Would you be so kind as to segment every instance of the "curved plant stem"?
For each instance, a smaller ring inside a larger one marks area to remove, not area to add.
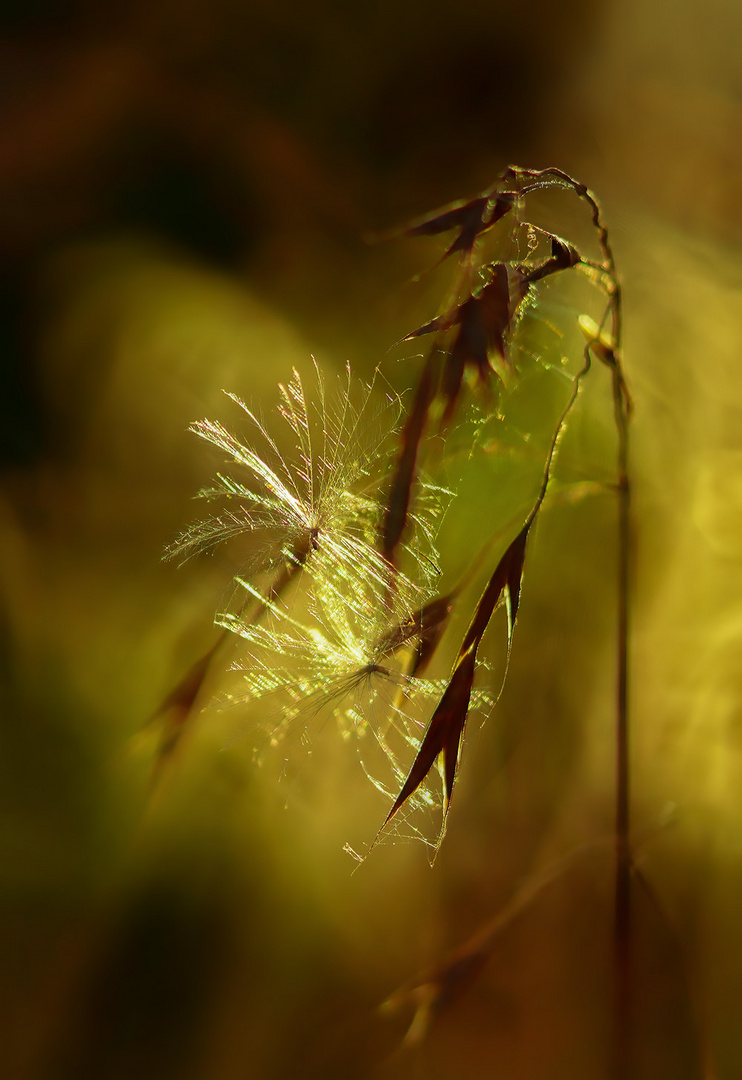
[[[631,821],[630,814],[629,632],[631,574],[631,491],[629,477],[629,422],[632,405],[623,375],[620,357],[622,330],[622,296],[612,248],[599,203],[592,191],[560,169],[528,170],[512,166],[505,175],[533,182],[551,179],[571,189],[588,204],[597,234],[607,281],[608,303],[603,322],[611,322],[609,327],[600,326],[599,335],[589,347],[611,369],[614,416],[617,434],[617,488],[618,500],[616,710],[615,751],[615,872],[613,946],[615,1025],[613,1072],[615,1080],[630,1080],[633,1026],[632,997],[632,943],[631,888],[633,862],[630,838]]]
[[[159,783],[164,769],[178,748],[185,732],[204,704],[204,689],[217,660],[223,653],[232,636],[228,629],[222,629],[214,644],[194,663],[160,705],[151,719],[162,721],[163,727],[151,777],[151,785],[154,790]],[[252,601],[249,617],[250,621],[257,623],[272,602],[276,600],[289,586],[306,561],[309,546],[294,550],[291,558],[279,569],[264,598],[257,602]],[[240,608],[238,614],[242,615],[250,601],[246,600]]]

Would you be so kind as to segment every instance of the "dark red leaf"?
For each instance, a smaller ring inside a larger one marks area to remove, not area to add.
[[[381,547],[384,556],[390,564],[394,565],[396,550],[407,523],[412,487],[415,477],[417,459],[431,403],[435,395],[436,368],[441,353],[436,347],[427,358],[411,409],[402,432],[400,453],[388,497],[382,529]]]
[[[409,673],[412,676],[419,676],[423,674],[429,663],[439,643],[444,631],[458,590],[456,589],[443,597],[439,597],[429,603],[423,610],[419,643],[412,667]]]
[[[226,631],[211,648],[193,664],[177,685],[162,702],[155,714],[155,718],[171,714],[168,726],[168,733],[164,738],[161,753],[168,753],[173,747],[202,687],[211,662],[225,635]]]
[[[481,196],[471,200],[451,206],[410,225],[406,231],[408,235],[436,235],[454,228],[461,228],[462,232],[474,230],[483,226],[490,198],[486,196]]]
[[[401,339],[397,344],[425,335],[449,329],[459,321],[458,316],[460,308],[456,307],[450,312],[437,317],[422,325]]]
[[[416,656],[415,668],[410,674],[417,674],[423,662],[420,658],[421,648],[439,639],[451,610],[457,589],[445,595],[435,598],[424,605],[399,624],[386,632],[376,643],[373,653],[380,660],[389,657],[400,648],[417,640],[419,645]]]
[[[511,268],[502,262],[489,266],[491,280],[461,304],[414,330],[402,340],[408,340],[431,333],[442,333],[457,326],[453,341],[446,352],[440,391],[445,403],[441,426],[445,427],[452,415],[461,389],[467,365],[474,368],[481,382],[485,384],[496,369],[489,358],[495,352],[503,361],[505,357],[505,337],[514,315],[528,290],[529,282],[521,268]]]
[[[559,264],[562,269],[570,268],[576,265],[582,260],[579,251],[570,243],[555,235],[551,236],[552,259]]]
[[[409,226],[406,231],[408,235],[437,235],[455,228],[459,228],[459,233],[443,256],[444,259],[459,251],[470,252],[473,248],[476,239],[510,211],[516,203],[518,197],[516,193],[511,191],[504,191],[495,196],[489,195],[481,196],[461,204],[452,206]]]
[[[409,773],[385,821],[384,826],[424,782],[439,755],[443,754],[444,778],[446,793],[446,812],[451,799],[456,775],[462,737],[466,721],[474,678],[477,651],[492,615],[504,596],[508,610],[508,655],[510,650],[520,597],[522,576],[528,535],[533,518],[529,519],[504,553],[481,596],[461,647],[452,677],[433,715]]]
[[[536,282],[556,272],[571,268],[581,261],[581,256],[577,249],[570,243],[553,234],[548,234],[551,242],[551,256],[535,265],[521,264],[518,268],[529,284]]]
[[[444,694],[432,717],[424,738],[407,778],[384,823],[388,822],[423,783],[439,755],[443,753],[445,785],[448,803],[452,795],[461,739],[467,716],[475,668],[475,655],[472,651],[459,660]]]
[[[440,395],[445,404],[439,426],[441,431],[445,430],[451,422],[459,397],[463,383],[466,364],[464,350],[455,348],[455,342],[453,347],[446,355],[440,385]]]

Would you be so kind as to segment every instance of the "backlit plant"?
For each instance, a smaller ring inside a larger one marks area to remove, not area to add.
[[[310,393],[297,373],[280,390],[279,421],[288,426],[295,450],[286,456],[275,428],[230,394],[246,421],[246,434],[235,435],[219,421],[201,420],[191,429],[224,456],[230,465],[202,495],[220,505],[216,513],[182,532],[166,554],[182,558],[247,533],[257,551],[235,580],[242,597],[238,610],[217,615],[217,625],[238,638],[238,690],[225,693],[224,704],[264,707],[266,721],[255,761],[322,709],[334,716],[340,737],[357,740],[361,767],[388,800],[375,842],[405,825],[403,834],[420,836],[436,852],[443,838],[459,770],[466,724],[472,710],[491,711],[497,698],[482,645],[499,607],[507,617],[502,666],[507,671],[534,525],[551,491],[562,434],[592,368],[603,368],[610,382],[616,438],[615,474],[611,483],[618,501],[618,595],[615,763],[615,933],[617,1075],[628,1076],[624,1048],[629,1004],[630,882],[634,870],[629,835],[628,626],[630,504],[628,442],[631,404],[621,365],[621,289],[602,211],[592,191],[559,169],[531,170],[510,166],[485,193],[422,218],[399,233],[414,237],[448,237],[442,259],[455,269],[442,310],[408,332],[401,341],[428,344],[410,402],[380,388],[380,374],[370,388],[358,384],[348,371],[339,395],[329,392],[319,371]],[[502,521],[480,514],[481,537],[471,551],[471,569],[454,589],[439,589],[436,538],[443,515],[456,516],[466,496],[453,484],[431,482],[454,456],[491,460],[498,455],[498,431],[507,430],[511,405],[523,381],[536,370],[547,371],[550,403],[540,414],[547,433],[522,433],[538,462],[538,479],[519,520],[505,534]],[[594,235],[592,255],[531,218],[530,205],[561,190],[584,204]],[[219,655],[217,646],[197,662],[164,704],[171,717],[159,759],[163,762],[199,709],[204,677]],[[562,304],[559,326],[539,313],[553,301],[552,282],[581,276],[596,295],[594,315]],[[449,991],[445,964],[429,984],[428,1008]],[[364,745],[380,750],[389,767],[384,777],[369,766]],[[438,809],[433,829],[416,825],[416,811]],[[555,339],[568,347],[555,364],[546,356]],[[468,585],[481,577],[484,585],[472,602]]]

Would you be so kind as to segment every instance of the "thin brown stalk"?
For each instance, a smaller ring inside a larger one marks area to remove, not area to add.
[[[615,1042],[613,1058],[615,1080],[629,1080],[632,1037],[631,888],[632,864],[630,803],[629,644],[629,609],[631,582],[631,491],[629,479],[629,422],[632,405],[621,368],[622,298],[612,247],[599,202],[592,191],[560,168],[533,170],[509,166],[490,189],[478,198],[443,211],[410,227],[409,234],[436,234],[456,227],[459,231],[443,258],[462,251],[469,259],[480,236],[510,209],[515,210],[530,192],[556,187],[568,188],[588,205],[603,260],[598,264],[585,259],[569,243],[552,234],[544,234],[551,242],[551,257],[535,265],[522,264],[514,268],[523,278],[523,291],[554,272],[580,265],[596,275],[608,298],[605,314],[594,335],[588,330],[584,367],[575,380],[573,393],[554,434],[541,489],[521,532],[502,558],[478,604],[458,657],[450,683],[437,709],[409,775],[389,815],[388,821],[424,779],[439,754],[443,754],[447,804],[450,800],[474,672],[476,652],[491,615],[504,596],[509,608],[509,653],[529,530],[544,500],[555,450],[566,418],[594,356],[610,369],[617,442],[617,583],[615,781],[615,873],[613,942],[615,995]],[[479,301],[472,295],[463,305],[419,328],[410,337],[446,329],[458,322],[465,331],[464,315],[472,309],[479,318]],[[501,318],[481,357],[464,351],[460,365],[473,360],[480,374],[485,371],[490,347],[502,352],[504,334],[510,318]],[[460,380],[456,371],[448,377],[458,379],[447,393],[449,411],[456,401]],[[457,337],[450,356],[456,360]]]
[[[510,926],[546,891],[582,862],[585,857],[601,853],[610,842],[610,838],[597,840],[574,849],[539,873],[524,882],[497,913],[442,961],[393,993],[381,1006],[382,1012],[396,1012],[411,1004],[415,1011],[404,1041],[407,1048],[416,1045],[424,1039],[434,1018],[455,1002],[468,988],[489,960],[503,932]]]
[[[629,423],[631,403],[621,367],[622,297],[611,243],[598,200],[593,192],[561,169],[551,167],[543,170],[513,169],[514,175],[532,180],[552,178],[570,188],[589,205],[609,282],[608,289],[609,301],[606,316],[610,318],[609,339],[605,341],[603,334],[589,346],[611,370],[614,417],[617,434],[617,484],[618,504],[616,708],[615,849],[614,931],[613,938],[615,993],[615,1038],[613,1074],[616,1080],[630,1080],[634,1021],[632,1013],[632,960],[631,889],[632,869],[630,799],[629,648],[629,613],[631,578],[631,491],[629,477]]]
[[[629,676],[629,611],[631,520],[631,494],[628,473],[629,431],[620,371],[617,366],[613,373],[613,395],[618,438],[618,578],[616,770],[616,868],[614,922],[614,940],[616,971],[617,1025],[617,1051],[616,1080],[628,1080],[630,1073],[629,1053],[633,1023],[631,1004],[632,965],[631,960],[631,873],[632,861],[630,841],[630,739],[628,698]]]
[[[193,719],[201,711],[204,689],[210,675],[229,641],[234,640],[230,630],[224,628],[212,646],[194,662],[173,690],[168,694],[151,719],[162,723],[162,731],[152,770],[151,785],[156,787],[166,766],[178,749],[183,738]],[[273,581],[264,595],[257,599],[253,597],[244,601],[237,614],[243,615],[249,602],[251,607],[248,617],[250,622],[258,623],[270,605],[278,599],[302,568],[312,548],[312,538],[306,544],[299,547],[278,571]]]
[[[708,1036],[708,1027],[705,1003],[695,986],[688,961],[679,938],[678,932],[671,920],[655,889],[640,867],[632,860],[632,877],[654,908],[674,943],[676,952],[681,961],[684,980],[687,990],[687,998],[691,1021],[695,1030],[695,1039],[697,1047],[699,1074],[701,1080],[719,1080],[718,1072],[716,1068],[713,1051]]]

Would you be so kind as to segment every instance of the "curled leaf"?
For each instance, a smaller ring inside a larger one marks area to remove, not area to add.
[[[414,330],[402,340],[409,340],[432,333],[443,333],[455,327],[456,331],[452,342],[446,350],[440,392],[445,402],[442,427],[450,420],[456,405],[467,366],[472,367],[481,383],[486,384],[493,373],[502,378],[494,360],[495,356],[505,363],[505,336],[520,305],[528,292],[529,282],[522,270],[497,262],[490,267],[491,280],[461,304]]]
[[[581,262],[582,258],[579,252],[572,244],[553,234],[548,233],[551,245],[551,256],[532,266],[521,264],[518,268],[529,285],[534,283],[554,273],[571,268]]]

